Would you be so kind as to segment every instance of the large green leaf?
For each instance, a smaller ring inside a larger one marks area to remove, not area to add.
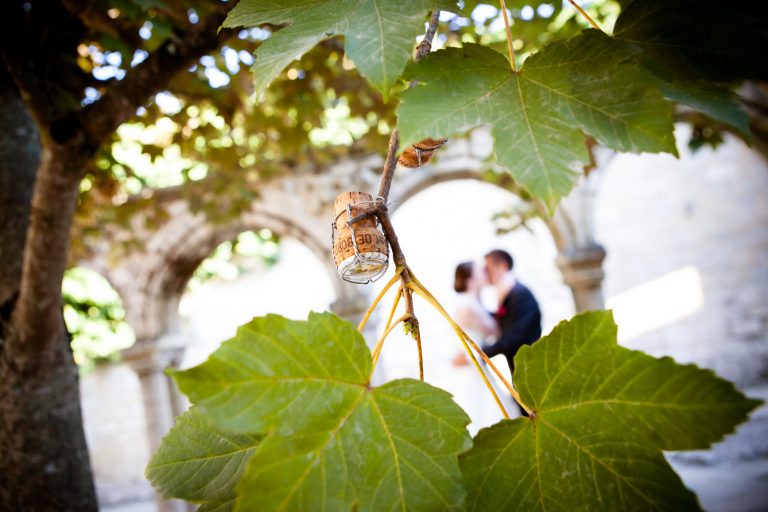
[[[298,510],[315,509],[336,510],[460,510],[464,497],[457,455],[471,445],[466,426],[470,419],[451,399],[449,394],[422,382],[408,379],[395,381],[378,388],[370,388],[371,354],[354,326],[331,314],[311,314],[306,322],[288,320],[275,315],[257,318],[239,330],[235,338],[226,342],[201,366],[174,374],[176,381],[197,407],[223,426],[244,432],[257,431],[267,434],[249,463],[238,489],[237,510]]]
[[[204,364],[186,371],[170,372],[183,392],[204,411],[216,417],[223,426],[244,432],[264,432],[279,429],[288,433],[307,428],[322,428],[328,420],[328,411],[345,408],[358,399],[361,387],[369,383],[371,368],[370,352],[353,325],[329,314],[311,314],[308,322],[296,322],[274,314],[257,318],[239,329],[235,338],[222,344]]]
[[[222,512],[233,510],[235,484],[239,481],[248,460],[263,436],[236,433],[223,429],[199,411],[192,409],[177,418],[177,423],[164,437],[160,446],[153,455],[146,469],[146,476],[165,498],[179,498],[202,504],[199,510],[210,512]]]
[[[242,497],[239,510],[309,510],[323,507],[327,510],[417,510],[461,510],[464,495],[456,453],[466,450],[470,445],[465,428],[468,419],[445,392],[415,380],[397,380],[370,391],[362,390],[357,401],[334,414],[337,424],[326,430],[313,430],[294,436],[269,435],[251,461],[245,475],[238,488]]]
[[[225,20],[224,27],[255,26],[267,23],[276,24],[289,24],[268,38],[255,53],[256,59],[253,69],[256,93],[260,94],[282,70],[321,41],[335,35],[345,35],[345,51],[360,71],[385,97],[409,60],[417,37],[424,32],[424,21],[428,12],[436,9],[457,11],[456,2],[449,0],[241,0]]]
[[[515,383],[523,401],[536,412],[532,417],[503,422],[478,433],[474,448],[460,459],[468,494],[469,510],[696,510],[698,506],[695,496],[687,490],[663,457],[662,450],[704,449],[734,430],[760,402],[746,398],[729,383],[716,377],[711,371],[677,364],[669,358],[659,359],[618,346],[611,312],[591,312],[562,323],[533,346],[522,348],[515,359]]]
[[[765,22],[768,17],[768,4],[751,0],[732,0],[725,4],[720,0],[634,0],[623,10],[616,23],[614,32],[616,37],[642,47],[651,60],[661,63],[667,68],[686,75],[695,80],[725,81],[768,78],[768,27]]]
[[[753,50],[768,46],[768,31],[763,20],[768,14],[767,4],[735,0],[725,9],[719,0],[680,0],[673,2],[662,0],[635,0],[621,13],[615,28],[615,37],[642,49],[641,61],[658,79],[658,86],[668,99],[688,106],[736,129],[747,141],[751,139],[748,116],[743,106],[728,84],[719,83],[753,78],[768,77],[768,53]]]
[[[550,45],[527,60],[518,73],[513,73],[505,56],[486,47],[472,45],[435,52],[419,64],[407,67],[406,77],[427,84],[406,91],[398,111],[400,131],[405,145],[427,137],[446,136],[462,132],[481,124],[490,124],[495,143],[496,159],[532,194],[543,199],[552,207],[569,192],[580,170],[588,161],[582,131],[593,136],[606,145],[619,151],[642,152],[676,152],[673,134],[672,109],[653,84],[652,77],[635,63],[631,47],[594,30],[588,30],[572,39]]]
[[[738,97],[732,90],[720,84],[703,80],[692,79],[677,69],[667,68],[662,62],[649,60],[644,62],[646,68],[650,70],[658,80],[657,86],[664,96],[671,101],[685,105],[714,119],[734,128],[747,142],[751,142],[751,133],[748,114]]]

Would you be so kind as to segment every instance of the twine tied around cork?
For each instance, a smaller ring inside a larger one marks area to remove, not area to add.
[[[336,229],[336,236],[333,246],[333,256],[337,268],[349,258],[355,255],[355,245],[352,239],[352,230],[348,224],[348,220],[366,212],[374,206],[372,195],[364,192],[344,192],[336,197],[334,204],[334,214]],[[375,215],[361,220],[354,224],[355,240],[357,247],[357,251],[359,255],[376,252],[388,257],[388,244],[385,236],[381,230],[377,228]],[[349,218],[347,214],[347,206],[350,205]]]

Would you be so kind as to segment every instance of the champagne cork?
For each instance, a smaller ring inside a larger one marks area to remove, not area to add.
[[[347,205],[364,203],[350,208],[351,219],[371,209],[373,205],[372,201],[373,199],[371,194],[363,192],[344,192],[336,197],[334,203],[334,217],[337,218],[338,227],[340,230],[342,222],[346,226],[347,217],[346,216]],[[376,218],[373,216],[362,220],[355,224],[355,229],[362,227],[376,227]]]
[[[354,242],[352,229],[347,222],[349,218],[353,218],[368,211],[373,207],[372,195],[362,192],[346,192],[339,195],[334,202],[335,234],[333,249],[334,260],[338,270],[344,279],[353,282],[365,283],[380,277],[388,266],[388,245],[385,235],[376,227],[376,218],[372,216],[354,223]],[[350,207],[349,217],[347,211],[347,205],[358,204]]]

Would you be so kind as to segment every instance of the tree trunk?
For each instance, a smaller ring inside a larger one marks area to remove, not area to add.
[[[98,510],[81,418],[78,371],[71,354],[69,338],[64,325],[59,297],[41,294],[39,305],[27,298],[21,325],[28,324],[36,309],[43,312],[31,328],[16,328],[22,277],[39,270],[22,266],[24,252],[31,249],[36,253],[65,254],[70,224],[77,193],[77,179],[57,176],[57,168],[67,163],[50,154],[43,158],[38,174],[42,182],[35,185],[35,172],[40,159],[39,142],[34,124],[14,88],[0,70],[0,220],[0,511],[85,511]],[[41,283],[50,274],[63,272],[57,264],[47,265],[49,258],[42,258],[40,274],[33,282]],[[41,232],[47,230],[56,238],[47,240]],[[60,195],[59,202],[51,202],[54,195]],[[34,206],[30,205],[34,186]]]
[[[32,512],[63,511],[96,511],[97,505],[81,418],[78,373],[69,348],[69,339],[62,326],[59,337],[55,342],[55,350],[46,352],[43,360],[31,371],[17,366],[11,354],[4,351],[0,360],[0,471],[3,476],[0,482],[0,510]]]
[[[0,204],[0,308],[18,293],[21,276],[23,251],[36,172],[40,159],[40,141],[34,122],[1,63],[0,63],[0,135]]]

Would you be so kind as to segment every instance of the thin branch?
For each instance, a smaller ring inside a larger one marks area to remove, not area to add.
[[[417,63],[424,58],[431,50],[432,42],[436,32],[440,14],[440,10],[436,10],[431,15],[425,35],[423,39],[418,45],[415,59]]]
[[[512,40],[510,25],[508,17],[506,5],[504,0],[500,0],[501,9],[503,16],[507,36],[508,48],[511,65],[513,72],[517,71],[516,67],[514,51],[513,47]]]
[[[396,127],[390,137],[389,144],[378,195],[386,203],[388,198],[397,162],[397,154],[399,147],[399,133]],[[429,53],[436,32],[440,14],[440,10],[435,10],[431,16],[424,37],[418,46],[415,58],[416,63],[420,61]]]
[[[394,128],[390,137],[387,154],[380,184],[377,204],[364,214],[351,219],[348,223],[351,225],[371,215],[376,216],[392,250],[392,257],[397,269],[396,273],[376,299],[364,317],[358,329],[362,329],[386,290],[393,285],[396,280],[400,279],[402,283],[384,333],[378,342],[373,353],[374,367],[378,359],[384,340],[397,323],[404,322],[407,330],[414,338],[417,344],[420,379],[424,379],[421,341],[419,323],[414,311],[413,300],[413,291],[410,286],[412,282],[406,260],[390,218],[387,203],[397,163],[399,144],[399,134],[398,129]],[[436,10],[432,14],[424,37],[417,49],[415,60],[420,61],[429,53],[432,41],[436,32],[439,19],[440,11]],[[405,303],[405,314],[393,324],[389,325],[393,314],[401,295]]]
[[[392,132],[389,140],[387,156],[385,162],[378,195],[382,200],[385,204],[388,198],[397,163],[397,154],[399,147],[399,133],[396,127]]]
[[[97,147],[122,124],[134,116],[137,108],[144,105],[150,96],[164,87],[176,73],[185,69],[196,59],[215,49],[232,33],[228,30],[218,30],[225,18],[228,10],[232,8],[232,3],[223,4],[206,18],[171,37],[144,61],[129,72],[123,80],[114,83],[103,95],[101,99],[81,111],[77,117],[91,147]]]
[[[375,206],[356,216],[351,218],[347,222],[348,225],[352,226],[357,223],[363,220],[380,215],[382,212],[379,211],[379,207]]]

